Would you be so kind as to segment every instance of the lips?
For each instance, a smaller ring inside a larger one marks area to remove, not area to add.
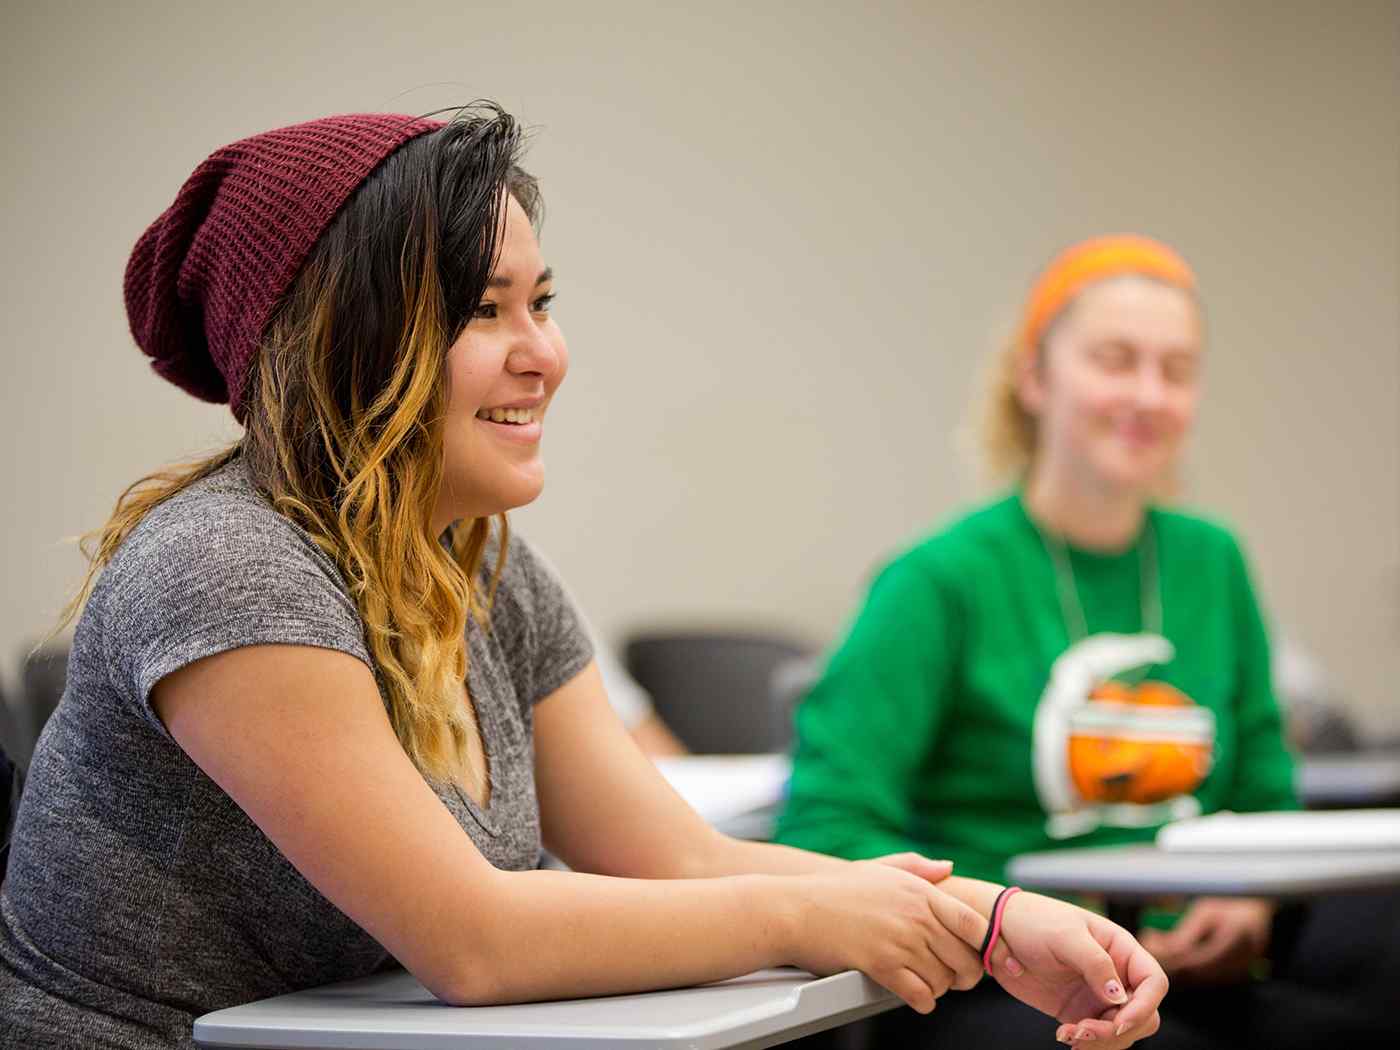
[[[1126,443],[1136,447],[1146,447],[1158,444],[1164,435],[1158,427],[1138,424],[1128,424],[1118,428],[1118,436]]]

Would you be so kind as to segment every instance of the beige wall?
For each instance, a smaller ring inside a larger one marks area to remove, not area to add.
[[[1191,465],[1194,499],[1236,524],[1246,536],[1269,608],[1333,667],[1372,729],[1400,730],[1400,61],[1400,7],[1393,3],[696,4],[686,13],[650,3],[301,3],[8,5],[4,17],[4,352],[0,638],[5,658],[49,621],[80,563],[59,538],[100,521],[122,485],[153,465],[225,440],[235,432],[226,410],[197,404],[155,379],[129,341],[119,285],[128,248],[206,152],[243,134],[339,110],[420,110],[489,95],[540,129],[529,160],[547,189],[546,253],[560,274],[559,312],[575,361],[547,437],[548,492],[518,518],[555,560],[606,634],[646,621],[786,623],[821,640],[837,630],[880,553],[980,492],[952,441],[985,354],[1005,328],[1028,276],[1061,243],[1095,231],[1139,228],[1175,242],[1199,267],[1211,316],[1208,404]]]

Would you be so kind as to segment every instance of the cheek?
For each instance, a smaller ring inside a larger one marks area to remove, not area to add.
[[[472,329],[467,329],[448,351],[443,381],[447,387],[447,411],[450,422],[468,421],[486,401],[493,383],[497,381],[504,367],[505,349],[490,335],[468,334]]]
[[[1077,377],[1075,382],[1064,384],[1058,393],[1057,406],[1061,429],[1072,434],[1089,437],[1112,429],[1127,406],[1127,399],[1112,379],[1100,376],[1085,375]]]
[[[473,413],[480,407],[485,391],[485,385],[482,379],[482,372],[471,364],[467,355],[464,354],[449,360],[449,369],[447,374],[448,394],[448,410],[452,413]]]
[[[1196,390],[1181,392],[1168,399],[1164,414],[1172,431],[1175,436],[1183,436],[1194,424],[1197,414],[1199,402],[1199,396]]]

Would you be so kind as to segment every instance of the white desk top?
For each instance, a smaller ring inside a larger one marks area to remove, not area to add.
[[[746,755],[691,755],[656,758],[654,763],[674,789],[707,821],[718,824],[753,811],[770,807],[783,799],[787,782],[791,774],[791,759],[785,754],[762,753]]]
[[[1297,897],[1400,886],[1400,850],[1263,853],[1201,853],[1167,852],[1152,845],[1058,850],[1024,854],[1012,859],[1007,869],[1010,880],[1027,888],[1070,893],[1104,894],[1122,899],[1178,895]]]
[[[487,1007],[455,1008],[440,1003],[414,978],[402,970],[301,992],[210,1013],[194,1022],[194,1041],[204,1047],[412,1050],[659,1050],[712,1050],[766,1047],[893,1008],[899,1000],[854,970],[821,979],[796,969],[776,969],[696,988],[594,999]]]

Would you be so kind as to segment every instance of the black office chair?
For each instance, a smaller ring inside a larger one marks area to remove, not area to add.
[[[756,753],[783,750],[792,738],[790,720],[780,715],[775,698],[775,673],[793,660],[812,655],[813,647],[787,637],[766,632],[638,632],[625,641],[622,656],[627,670],[651,696],[658,714],[689,750],[699,753]]]
[[[16,761],[22,750],[22,744],[27,736],[27,731],[21,728],[18,714],[3,691],[0,689],[0,750],[12,761]]]
[[[17,815],[20,795],[22,791],[24,776],[22,768],[13,761],[9,750],[16,736],[16,728],[10,706],[4,694],[0,690],[0,882],[3,882],[7,865],[13,828]]]
[[[22,656],[21,694],[11,709],[14,738],[6,745],[12,760],[27,769],[40,734],[59,703],[65,689],[69,646],[55,643],[32,651],[26,650]]]

